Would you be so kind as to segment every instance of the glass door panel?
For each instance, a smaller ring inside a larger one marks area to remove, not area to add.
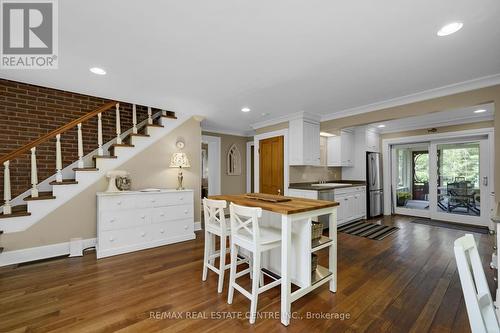
[[[437,194],[436,201],[438,213],[453,214],[473,217],[477,217],[481,216],[481,187],[480,154],[481,147],[479,141],[473,142],[436,144],[437,160]]]

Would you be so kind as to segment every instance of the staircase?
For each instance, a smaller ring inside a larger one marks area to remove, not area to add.
[[[97,109],[67,124],[0,158],[0,162],[4,167],[4,203],[0,215],[0,234],[23,231],[88,187],[101,179],[107,171],[115,169],[131,158],[163,137],[185,119],[177,119],[175,113],[170,111],[162,111],[152,115],[152,109],[148,107],[148,118],[138,125],[135,105],[133,105],[132,114],[133,127],[122,133],[120,118],[120,105],[116,102],[110,102]],[[31,157],[31,189],[26,193],[14,199],[11,198],[11,191],[10,162],[16,158],[29,153]],[[36,147],[55,138],[56,174],[39,184],[37,173],[37,162]],[[72,129],[77,131],[78,160],[64,169],[62,165],[61,136]],[[94,152],[84,156],[83,151],[82,125],[92,117],[97,117],[97,130],[98,146]],[[109,112],[114,109],[115,113],[116,125],[116,136],[111,142],[103,143],[103,138],[101,117],[104,112]],[[0,246],[0,253],[4,250]]]

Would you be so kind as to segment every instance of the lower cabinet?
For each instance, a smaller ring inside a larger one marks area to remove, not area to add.
[[[366,186],[356,186],[354,187],[350,187],[331,190],[334,194],[332,199],[339,203],[337,209],[337,225],[357,220],[366,218]],[[321,199],[322,195],[318,195],[318,191],[311,190],[289,189],[288,195],[294,197],[298,197],[312,199]]]
[[[187,240],[195,238],[194,229],[194,199],[192,190],[177,191],[173,190],[164,190],[157,192],[138,192],[132,191],[112,193],[97,193],[97,258],[101,258]]]

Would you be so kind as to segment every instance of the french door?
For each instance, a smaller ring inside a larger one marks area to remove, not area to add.
[[[394,212],[398,214],[423,217],[452,222],[487,226],[489,222],[489,192],[490,158],[488,140],[482,137],[474,137],[466,139],[433,141],[402,145],[395,145],[391,147],[392,173],[392,188]]]

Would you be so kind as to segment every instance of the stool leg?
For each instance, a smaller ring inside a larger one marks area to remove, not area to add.
[[[255,252],[253,256],[253,268],[252,291],[252,296],[250,310],[250,324],[255,324],[257,306],[259,290],[259,282],[260,280],[259,275],[261,274],[260,267],[260,254],[259,252]]]
[[[222,293],[223,287],[225,268],[226,248],[226,236],[223,234],[220,238],[220,257],[219,274],[218,289],[218,293]]]
[[[234,287],[236,271],[237,265],[236,266],[238,250],[236,245],[232,244],[231,243],[231,247],[230,251],[231,255],[230,266],[230,277],[229,281],[228,300],[228,304],[232,304],[234,292]]]
[[[211,233],[209,233],[210,239],[209,255],[211,255],[215,253],[216,249],[216,235]],[[211,265],[215,265],[215,258],[211,259],[209,261]]]
[[[211,237],[209,233],[205,229],[205,236],[204,243],[205,241],[204,248],[204,253],[203,268],[202,281],[206,281],[207,277],[208,270],[207,263],[208,265],[209,252],[211,247],[210,243]]]

